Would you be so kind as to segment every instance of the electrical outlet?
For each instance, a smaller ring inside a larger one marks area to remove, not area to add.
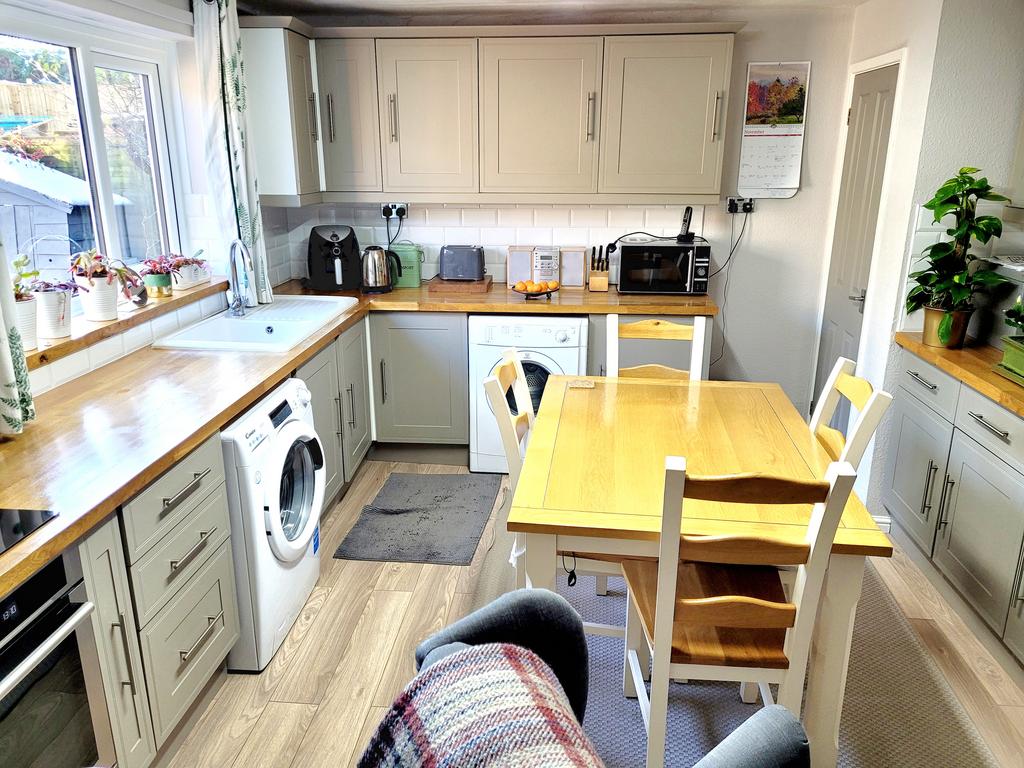
[[[409,208],[408,203],[397,203],[393,202],[381,205],[381,212],[382,218],[389,219],[403,219],[407,216]]]
[[[730,214],[736,214],[741,213],[748,214],[754,211],[754,198],[735,197],[731,196],[727,198],[727,212]]]

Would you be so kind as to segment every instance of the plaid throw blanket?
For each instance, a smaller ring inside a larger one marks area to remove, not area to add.
[[[396,699],[357,765],[364,768],[603,768],[602,762],[574,716],[567,699],[551,669],[530,650],[507,644],[488,644],[467,649],[442,659],[416,677]]]

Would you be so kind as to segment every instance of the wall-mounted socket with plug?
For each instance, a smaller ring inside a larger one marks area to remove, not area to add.
[[[409,206],[407,203],[389,203],[381,205],[381,214],[383,219],[397,219],[402,220],[408,215]]]
[[[748,214],[754,212],[754,198],[734,197],[727,197],[727,212],[730,214],[736,214],[741,213]]]

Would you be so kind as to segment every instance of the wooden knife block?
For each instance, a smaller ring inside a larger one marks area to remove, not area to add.
[[[592,292],[605,292],[609,291],[609,271],[601,271],[591,270],[588,275],[588,290]]]

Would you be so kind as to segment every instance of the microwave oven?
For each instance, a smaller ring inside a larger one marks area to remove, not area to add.
[[[708,293],[711,261],[710,244],[698,242],[678,242],[674,237],[647,241],[642,243],[624,243],[619,246],[618,292],[625,294],[666,294],[700,295]]]

